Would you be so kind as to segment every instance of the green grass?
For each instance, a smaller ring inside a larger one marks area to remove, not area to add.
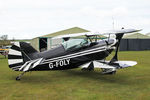
[[[100,69],[97,69],[93,72],[83,72],[79,69],[68,70],[60,71],[50,71],[32,72],[27,73],[23,76],[21,81],[16,81],[15,78],[20,72],[15,72],[8,68],[7,59],[4,59],[1,55],[0,58],[0,100],[55,100],[150,100],[150,51],[139,51],[137,52],[120,52],[119,55],[120,60],[134,60],[138,62],[139,63],[135,66],[129,68],[123,69],[117,71],[116,75],[101,75],[100,73]]]

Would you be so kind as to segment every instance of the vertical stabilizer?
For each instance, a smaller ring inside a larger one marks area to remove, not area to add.
[[[16,71],[19,71],[19,69],[25,62],[35,59],[33,58],[38,58],[34,56],[33,55],[33,54],[38,53],[30,44],[23,42],[15,42],[14,45],[13,44],[9,51],[8,56],[8,61],[9,67]]]

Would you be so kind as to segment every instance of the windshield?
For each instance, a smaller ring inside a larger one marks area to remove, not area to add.
[[[85,39],[72,39],[68,41],[67,41],[61,44],[64,46],[65,50],[71,49],[75,49],[83,47],[88,45],[88,41]]]

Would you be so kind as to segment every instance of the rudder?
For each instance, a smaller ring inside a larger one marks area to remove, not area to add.
[[[19,71],[19,68],[27,61],[31,60],[35,58],[36,57],[32,56],[34,53],[38,53],[37,52],[30,44],[23,42],[15,42],[14,45],[13,44],[9,51],[8,56],[8,60],[9,68],[11,68],[16,71]]]

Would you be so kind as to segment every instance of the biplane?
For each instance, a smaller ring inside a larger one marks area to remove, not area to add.
[[[24,42],[20,42],[14,43],[9,51],[8,58],[9,67],[13,70],[18,71],[23,71],[20,75],[16,77],[16,80],[20,80],[24,73],[32,71],[37,71],[58,70],[64,70],[82,67],[82,70],[86,70],[90,71],[95,69],[93,68],[98,68],[102,69],[102,73],[105,74],[115,74],[118,69],[126,68],[132,66],[136,65],[138,63],[135,61],[119,61],[118,58],[118,53],[120,42],[124,34],[129,33],[137,32],[141,30],[131,29],[122,29],[120,30],[116,30],[104,32],[89,32],[72,34],[62,35],[54,37],[52,39],[63,38],[65,42],[54,48],[46,51],[40,52],[39,52],[33,48],[30,44]],[[94,41],[92,37],[96,37],[101,35],[109,35],[109,37],[105,39],[99,39],[95,38]],[[110,61],[106,61],[105,59],[113,52],[111,51],[115,51],[114,55]],[[77,37],[80,36],[84,36],[87,38],[77,39],[72,39],[73,37]],[[115,35],[115,37],[111,39],[110,35]]]

